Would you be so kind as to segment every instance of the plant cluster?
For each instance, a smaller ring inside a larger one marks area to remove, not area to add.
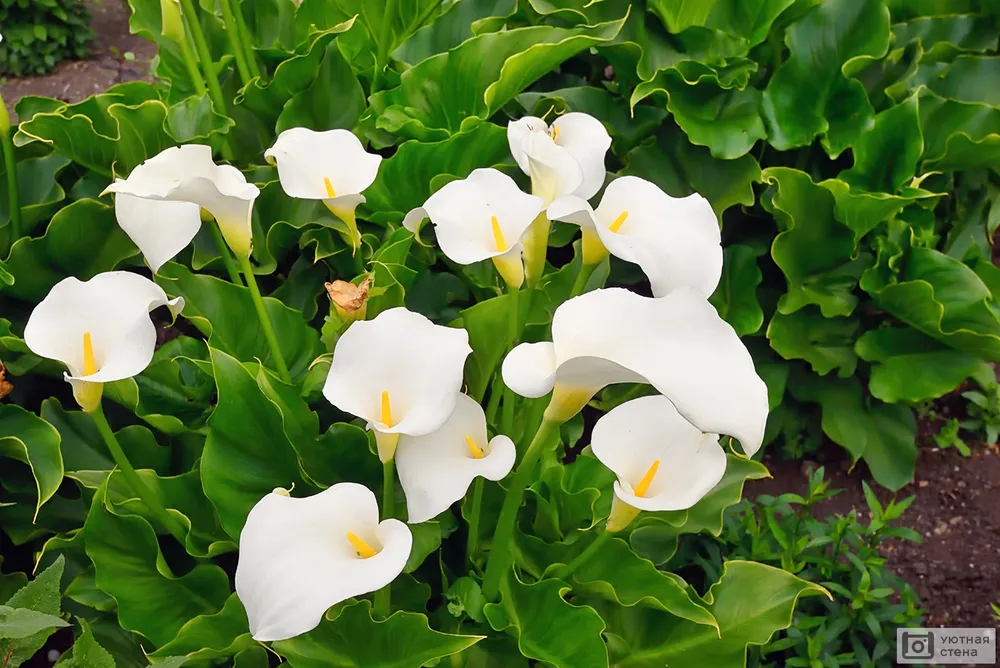
[[[59,62],[69,59],[84,59],[88,54],[94,35],[90,27],[90,13],[82,0],[0,0],[0,75],[22,76],[44,74],[52,70]]]
[[[915,497],[882,505],[867,484],[863,484],[870,521],[863,524],[854,508],[847,514],[816,519],[817,505],[841,492],[829,489],[822,467],[809,474],[809,489],[805,497],[790,493],[747,500],[727,510],[721,534],[716,538],[703,534],[684,542],[668,566],[677,570],[694,563],[710,574],[716,572],[727,559],[744,559],[774,565],[827,588],[834,595],[832,599],[818,598],[804,599],[796,609],[793,625],[778,634],[758,652],[756,665],[812,667],[862,666],[866,667],[895,665],[895,628],[920,626],[923,614],[915,591],[904,581],[886,568],[886,550],[893,539],[921,542],[920,534],[906,527],[895,526]]]
[[[946,393],[998,356],[997,273],[988,259],[999,123],[986,79],[997,61],[996,7],[972,0],[763,0],[741,1],[292,0],[132,0],[132,30],[158,43],[154,83],[126,82],[75,105],[35,96],[19,100],[16,129],[0,117],[5,163],[0,202],[0,353],[6,370],[0,411],[0,524],[10,548],[0,657],[17,666],[70,614],[81,622],[71,660],[108,649],[118,665],[268,665],[266,644],[295,668],[332,665],[419,666],[445,660],[457,665],[737,666],[791,622],[799,598],[830,596],[824,586],[771,564],[736,558],[681,574],[668,564],[680,536],[722,531],[724,510],[740,501],[744,480],[767,475],[754,453],[780,435],[816,440],[816,426],[868,465],[878,483],[898,489],[913,475],[915,424],[909,403]],[[874,582],[860,605],[884,614]]]

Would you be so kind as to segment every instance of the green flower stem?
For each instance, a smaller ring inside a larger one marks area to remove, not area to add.
[[[240,263],[256,309],[261,326],[263,330],[279,373],[283,381],[292,385],[292,379],[286,363],[281,352],[278,341],[258,287],[250,260],[249,255],[239,257]]]
[[[484,478],[480,476],[474,480],[471,504],[468,522],[468,532],[466,551],[467,561],[471,568],[473,562],[473,558],[477,548],[481,509],[484,484]]]
[[[244,284],[240,276],[231,254],[225,241],[217,224],[208,223],[207,226],[213,238],[216,248],[220,255],[231,282],[235,285],[242,287]]]
[[[375,74],[375,81],[380,82],[382,81],[384,71],[388,65],[390,47],[389,43],[392,35],[391,26],[396,14],[396,0],[386,0],[384,8],[383,23],[382,23],[377,45],[377,58]]]
[[[586,563],[596,554],[612,535],[612,533],[602,529],[593,542],[589,545],[578,555],[565,566],[555,571],[555,577],[565,580],[571,576],[578,568]]]
[[[147,508],[181,545],[185,545],[186,532],[177,520],[169,514],[159,499],[143,482],[127,458],[105,416],[102,408],[99,403],[97,409],[90,413],[117,466],[122,472],[128,485],[133,493],[137,495]]]
[[[192,0],[180,0],[182,12],[188,28],[187,33],[191,35],[194,42],[195,48],[205,73],[205,78],[212,101],[217,107],[216,111],[222,115],[228,115],[227,107],[214,65],[210,50],[198,17],[197,10]]]
[[[492,542],[492,548],[487,565],[483,583],[483,593],[488,600],[496,602],[499,592],[501,579],[511,567],[513,560],[511,549],[517,514],[537,463],[547,443],[553,435],[558,433],[559,424],[553,421],[543,420],[515,472],[505,496]]]
[[[510,286],[509,291],[511,304],[508,319],[508,351],[514,348],[519,334],[519,321],[520,317],[519,300],[520,289]],[[501,433],[509,436],[512,434],[516,401],[515,393],[504,384],[502,411]]]
[[[239,29],[230,0],[219,0],[225,25],[225,31],[236,62],[237,69],[244,86],[248,83],[252,77],[246,57],[246,53],[241,38]]]
[[[396,480],[395,459],[383,463],[383,483],[382,514],[383,520],[393,518],[395,511],[395,494]],[[374,612],[385,618],[389,616],[391,609],[391,583],[374,593]]]
[[[570,298],[582,295],[588,281],[600,263],[581,263],[580,270],[577,275],[570,294]]]
[[[237,27],[239,31],[239,36],[244,48],[251,75],[258,78],[262,78],[262,72],[253,49],[253,41],[249,31],[243,14],[238,1],[234,9],[234,11]]]
[[[2,95],[0,95],[0,146],[3,152],[7,177],[10,220],[10,244],[12,245],[22,235],[22,222],[14,146],[12,141],[10,119]]]
[[[197,59],[187,39],[180,39],[178,44],[181,50],[183,59],[195,90],[196,94],[200,96],[207,94],[206,82],[199,69]]]

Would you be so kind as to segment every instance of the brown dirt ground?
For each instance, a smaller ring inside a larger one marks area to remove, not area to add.
[[[90,60],[61,62],[49,75],[0,80],[0,90],[14,121],[13,106],[20,98],[27,95],[39,95],[76,103],[117,83],[149,78],[149,64],[157,52],[154,44],[129,32],[129,9],[124,0],[88,0],[87,5],[92,14],[92,27],[97,35]],[[125,59],[128,52],[134,55],[134,60]]]

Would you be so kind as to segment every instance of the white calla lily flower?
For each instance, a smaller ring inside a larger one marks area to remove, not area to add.
[[[601,122],[588,114],[572,112],[559,117],[550,126],[540,118],[529,116],[508,123],[508,143],[512,154],[521,170],[531,178],[532,194],[541,197],[546,208],[557,198],[571,195],[587,199],[594,196],[604,183],[606,172],[604,161],[612,140]],[[529,287],[534,287],[544,272],[550,228],[550,218],[543,213],[534,220],[523,239],[525,276]]]
[[[361,245],[355,214],[356,207],[366,201],[361,193],[375,181],[383,157],[365,151],[361,142],[350,130],[338,129],[319,132],[303,127],[284,130],[264,155],[270,164],[276,165],[281,186],[287,195],[294,198],[322,200],[329,210],[348,226],[354,250]]]
[[[541,118],[527,116],[508,124],[508,142],[512,155],[523,172],[531,177],[533,193],[544,198],[546,206],[558,196],[574,195],[587,199],[594,196],[604,183],[606,172],[604,161],[612,140],[601,122],[587,113],[571,112],[558,117],[550,126]]]
[[[583,262],[590,265],[600,262],[609,252],[619,258],[639,265],[650,281],[654,296],[661,297],[682,286],[691,286],[707,297],[713,293],[721,278],[723,254],[718,220],[709,202],[696,193],[683,198],[673,198],[651,182],[634,176],[623,176],[608,185],[596,210],[580,197],[568,196],[557,199],[549,206],[548,215],[553,220],[560,220],[580,225],[583,231]]]
[[[502,375],[507,386],[522,396],[536,398],[553,391],[546,418],[561,423],[576,414],[601,389],[609,384],[626,382],[649,383],[672,402],[682,416],[703,431],[731,435],[740,440],[747,455],[752,456],[761,446],[768,410],[767,387],[755,371],[752,358],[735,332],[698,291],[684,286],[661,298],[647,298],[619,288],[602,288],[567,301],[557,308],[552,321],[552,342],[519,344],[503,360]]]
[[[381,461],[392,461],[400,434],[419,436],[439,429],[452,413],[462,386],[465,360],[472,351],[467,331],[435,324],[422,315],[399,307],[384,311],[370,321],[355,321],[337,341],[331,366],[323,391],[325,397],[337,408],[366,420],[370,429],[374,430]]]
[[[98,274],[86,282],[70,276],[56,284],[45,298],[34,308],[25,327],[24,340],[29,349],[38,356],[63,362],[70,371],[63,376],[71,384],[78,404],[89,413],[100,405],[104,384],[138,375],[148,366],[152,358],[156,342],[156,329],[148,314],[157,307],[168,306],[174,316],[183,309],[184,298],[169,299],[161,287],[143,276],[127,272],[115,271]]]
[[[520,288],[524,277],[521,238],[542,209],[542,198],[523,193],[510,177],[494,169],[476,169],[466,178],[448,183],[430,197],[421,208],[413,211],[404,220],[404,225],[416,234],[423,217],[429,218],[435,227],[438,245],[446,256],[460,265],[467,265],[490,258],[509,287]]]
[[[721,481],[727,467],[727,457],[717,434],[706,434],[683,418],[667,397],[656,395],[628,401],[616,407],[600,418],[594,426],[590,447],[594,455],[618,477],[614,487],[615,501],[608,522],[608,531],[614,532],[625,528],[639,511],[676,511],[691,508],[706,495]]]
[[[478,476],[494,481],[503,479],[512,469],[516,456],[515,444],[508,436],[498,435],[487,442],[487,426],[485,412],[478,402],[464,394],[460,394],[453,412],[446,422],[436,431],[420,436],[400,436],[396,456],[396,468],[406,499],[409,524],[424,522],[445,511],[455,502],[464,497],[473,480]]]
[[[205,209],[215,218],[228,245],[238,256],[248,256],[252,247],[252,207],[260,191],[235,166],[214,164],[211,146],[191,144],[169,148],[147,160],[133,170],[126,179],[117,179],[104,192],[116,193],[116,214],[119,224],[143,253],[154,272],[193,239],[200,227],[200,209]]]
[[[246,610],[253,639],[263,642],[289,639],[316,628],[330,607],[349,598],[376,591],[390,584],[403,570],[412,548],[412,533],[403,522],[393,519],[380,520],[376,497],[367,487],[354,483],[340,483],[310,497],[294,498],[282,489],[268,494],[251,509],[240,535],[239,556],[235,579],[236,592]]]

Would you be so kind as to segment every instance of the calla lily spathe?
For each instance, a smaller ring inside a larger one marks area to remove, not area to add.
[[[281,489],[268,494],[251,509],[240,535],[239,556],[235,579],[236,593],[246,609],[252,638],[262,642],[288,639],[309,631],[317,626],[328,608],[344,600],[381,589],[393,581],[403,570],[412,548],[412,535],[406,524],[394,519],[379,520],[379,511],[375,496],[367,487],[353,483],[340,483],[310,497],[293,498]]]
[[[559,117],[549,126],[542,118],[527,116],[508,124],[508,141],[510,150],[520,169],[532,179],[532,193],[543,198],[546,206],[555,198],[565,195],[575,195],[587,200],[594,196],[602,186],[606,177],[605,156],[611,144],[611,138],[601,122],[586,113],[570,112]]]
[[[541,211],[543,204],[542,198],[523,193],[511,178],[495,169],[476,169],[466,178],[448,183],[430,197],[421,208],[409,213],[403,223],[416,234],[420,222],[426,215],[435,226],[437,241],[443,253],[454,262],[464,265],[491,259],[509,287],[520,288],[524,278],[521,237]]]
[[[594,455],[618,477],[614,487],[615,500],[608,524],[608,531],[623,530],[639,511],[676,511],[691,508],[720,482],[726,470],[727,458],[716,434],[706,434],[683,418],[669,399],[660,394],[632,400],[617,406],[598,420],[592,433],[591,448]]]
[[[731,435],[740,440],[747,455],[755,453],[761,445],[768,411],[767,387],[756,373],[752,358],[736,334],[699,292],[684,286],[661,298],[647,298],[619,288],[600,289],[566,301],[556,309],[552,324],[552,342],[524,343],[513,349],[502,362],[502,377],[507,386],[522,396],[534,398],[554,392],[545,416],[560,423],[573,416],[605,385],[626,382],[649,383],[670,400],[684,418],[703,431]]]
[[[117,179],[104,191],[116,193],[116,216],[120,226],[139,248],[154,272],[191,242],[201,226],[200,211],[204,208],[215,218],[228,245],[239,257],[248,256],[252,248],[252,207],[260,191],[234,166],[214,164],[210,146],[191,144],[167,149],[136,167],[126,179]]]
[[[560,220],[580,225],[583,232],[583,261],[587,264],[599,263],[609,252],[619,258],[639,265],[650,281],[654,296],[661,297],[682,286],[691,286],[707,297],[713,293],[721,277],[723,256],[718,220],[708,200],[695,193],[683,198],[673,198],[649,181],[633,176],[623,176],[608,185],[596,211],[582,198],[575,196],[560,197],[549,206],[548,215],[553,220]]]
[[[185,301],[179,297],[171,301],[161,287],[143,276],[127,272],[116,271],[98,274],[86,282],[71,276],[57,283],[32,312],[25,327],[24,340],[29,349],[39,356],[61,362],[69,369],[64,378],[73,386],[74,395],[81,408],[91,412],[99,406],[104,383],[125,379],[141,373],[151,362],[156,342],[156,329],[148,314],[157,307],[168,306],[174,316],[182,310]]]
[[[516,451],[514,444],[508,436],[498,435],[487,441],[487,426],[485,413],[479,403],[466,395],[460,394],[451,416],[438,430],[421,436],[401,436],[396,454],[397,471],[406,499],[409,523],[419,523],[432,519],[464,496],[477,475],[496,482],[509,473],[515,461]]]
[[[472,352],[467,331],[434,324],[423,315],[398,307],[380,313],[372,320],[354,322],[337,341],[329,374],[323,390],[324,396],[337,408],[366,420],[370,429],[374,430],[381,461],[392,461],[400,433],[415,436],[427,434],[441,427],[453,411],[462,386],[465,360]]]
[[[361,193],[375,181],[382,157],[365,151],[361,141],[351,132],[342,128],[320,132],[301,127],[284,130],[277,138],[274,145],[265,152],[265,157],[271,165],[276,165],[281,186],[287,195],[294,198],[322,200],[329,210],[349,227],[353,248],[357,249],[361,244],[355,214],[356,207],[366,201]]]

